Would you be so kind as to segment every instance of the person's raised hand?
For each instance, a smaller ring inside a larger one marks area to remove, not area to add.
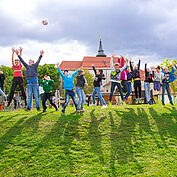
[[[42,49],[40,52],[41,57],[42,55],[43,57],[44,52]]]
[[[115,57],[115,53],[113,53],[112,56],[113,59]]]
[[[94,65],[95,64],[92,64],[92,68]]]
[[[17,49],[16,48],[15,52],[18,57],[19,55],[19,50]]]
[[[12,48],[12,52],[14,55],[15,51],[15,48]]]
[[[19,51],[22,52],[23,48],[21,47],[19,47]]]
[[[127,57],[126,62],[128,62],[129,61]]]
[[[60,63],[58,62],[56,65],[58,69],[60,64]]]

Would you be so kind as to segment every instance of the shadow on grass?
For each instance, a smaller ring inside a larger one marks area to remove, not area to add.
[[[14,125],[9,129],[8,130],[0,139],[0,153],[2,153],[2,152],[8,145],[12,143],[13,139],[22,133],[22,131],[25,127],[29,128],[30,127],[32,128],[34,132],[36,132],[38,128],[39,121],[42,117],[43,116],[40,112],[40,114],[38,114],[27,119],[27,116],[23,117],[16,122],[15,125]],[[24,138],[23,136],[22,138]]]
[[[46,150],[50,150],[48,148],[55,146],[59,150],[60,148],[57,147],[61,147],[61,151],[62,150],[65,155],[65,158],[63,158],[59,157],[64,160],[67,164],[72,174],[74,168],[74,164],[73,160],[71,156],[72,152],[70,151],[74,138],[79,139],[79,133],[77,129],[78,128],[78,124],[79,118],[83,115],[75,112],[73,113],[68,115],[62,114],[52,128],[49,133],[42,138],[42,139],[26,159],[26,162],[31,160],[31,158],[37,154],[40,150],[40,149],[45,148]],[[61,156],[61,153],[59,153],[59,156]]]
[[[128,112],[123,112],[115,110],[117,116],[121,118],[121,121],[119,126],[116,125],[111,112],[109,112],[110,121],[111,125],[111,133],[110,137],[111,141],[111,152],[110,167],[112,171],[112,175],[114,176],[118,176],[115,163],[117,159],[119,165],[123,165],[128,163],[131,162],[135,163],[136,170],[137,170],[137,168],[139,173],[143,173],[143,170],[141,166],[138,162],[134,157],[133,152],[134,152],[134,148],[132,143],[132,139],[133,137],[135,138],[136,137],[135,132],[135,127],[137,120],[137,115],[132,108],[127,108]]]
[[[10,120],[19,115],[20,114],[15,114],[17,115],[9,116],[8,118],[1,121],[0,120],[0,124],[2,124]],[[1,118],[1,117],[0,116],[0,118]]]
[[[156,123],[158,130],[158,132],[160,136],[163,143],[165,144],[165,140],[169,137],[168,135],[170,135],[171,138],[173,138],[177,139],[177,135],[176,131],[177,133],[176,122],[171,118],[174,117],[176,116],[173,116],[174,114],[172,116],[172,117],[168,114],[169,113],[158,114],[152,107],[148,109],[150,110],[149,111],[152,117]],[[168,108],[166,108],[172,112],[172,113],[174,113],[175,108],[173,109]]]

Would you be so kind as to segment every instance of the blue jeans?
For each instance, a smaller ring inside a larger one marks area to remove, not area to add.
[[[85,102],[85,94],[83,89],[79,87],[76,87],[76,92],[78,96],[79,99],[78,104],[78,109],[80,109],[80,104],[81,106],[81,108],[82,110]]]
[[[167,91],[168,97],[171,103],[172,101],[172,99],[170,91],[169,83],[163,83],[162,90],[162,102],[164,102],[164,100],[165,88]]]
[[[70,96],[71,97],[75,105],[77,111],[78,107],[77,109],[78,106],[76,96],[74,91],[72,90],[65,90],[65,102],[63,106],[63,110],[65,110],[70,100]]]
[[[123,96],[122,88],[120,83],[114,82],[112,82],[111,85],[111,91],[109,99],[110,103],[112,101],[112,97],[116,86],[117,86],[121,96],[122,101],[124,99]]]
[[[97,93],[99,98],[100,98],[101,101],[103,105],[106,105],[104,98],[102,97],[100,87],[94,87],[94,90],[92,94],[93,104],[95,104],[95,94]]]
[[[33,94],[34,94],[35,102],[37,110],[39,107],[40,109],[39,98],[39,88],[37,83],[35,84],[31,84],[31,83],[27,85],[27,97],[28,95],[27,102],[27,107],[31,109],[32,101]]]
[[[146,99],[149,104],[150,98],[150,83],[146,82],[144,82],[144,86]]]
[[[127,84],[128,90],[125,96],[125,99],[129,99],[127,98],[131,95],[130,94],[132,91],[131,81],[127,81]]]

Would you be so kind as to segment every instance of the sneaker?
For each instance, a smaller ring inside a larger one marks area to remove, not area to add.
[[[44,110],[43,109],[43,113],[48,111]]]
[[[92,103],[90,106],[95,106],[97,105]]]
[[[172,105],[174,105],[172,101],[169,103]]]
[[[30,111],[30,108],[28,107],[27,106],[26,111]]]
[[[122,102],[124,106],[125,104],[126,106],[125,100]]]
[[[81,112],[85,112],[85,111],[82,107],[80,110]]]
[[[142,103],[141,97],[139,100],[139,103]]]
[[[64,114],[65,112],[65,110],[63,108],[61,112]]]
[[[135,103],[138,104],[139,102],[139,100],[137,99],[135,99]]]
[[[109,102],[109,106],[112,106],[112,102],[110,100]]]
[[[40,108],[37,108],[37,111],[41,111]]]
[[[80,112],[80,109],[76,109],[76,112]]]
[[[107,108],[107,105],[102,105],[104,106],[100,109],[104,109]]]
[[[162,105],[165,106],[165,104],[166,103],[162,102]]]
[[[56,111],[59,111],[59,109],[56,109]]]

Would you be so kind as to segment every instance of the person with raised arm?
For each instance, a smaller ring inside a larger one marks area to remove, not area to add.
[[[172,69],[170,72],[166,66],[164,69],[162,67],[162,72],[164,75],[164,77],[162,81],[162,105],[165,105],[164,99],[165,91],[166,89],[168,96],[169,100],[171,105],[173,105],[172,97],[171,95],[169,83],[173,82],[175,80],[175,76],[173,75],[175,72],[174,68],[171,66],[171,70]]]
[[[141,61],[140,58],[138,64],[133,67],[132,62],[132,60],[130,60],[130,67],[132,74],[132,75],[134,82],[134,88],[135,92],[136,104],[141,103],[142,103],[141,96],[141,82],[140,69],[140,65]]]
[[[8,105],[6,106],[10,106],[12,99],[13,99],[15,90],[18,85],[21,91],[22,95],[22,96],[25,102],[25,107],[27,106],[26,95],[24,87],[23,79],[22,66],[22,65],[19,59],[15,59],[15,62],[14,60],[14,56],[15,50],[16,49],[12,48],[12,66],[14,75],[13,76],[12,84],[10,93],[7,100],[8,100]],[[20,46],[20,55],[22,58],[22,50],[23,50]]]
[[[77,112],[78,110],[79,112],[78,105],[75,92],[74,91],[74,81],[73,79],[79,71],[79,69],[75,71],[71,76],[68,71],[69,70],[64,70],[63,74],[59,66],[59,63],[57,63],[57,65],[58,71],[63,80],[64,84],[65,96],[65,102],[62,107],[62,113],[65,113],[65,110],[70,100],[70,96],[71,97],[75,106]]]
[[[92,98],[93,102],[90,106],[96,106],[95,98],[95,94],[97,93],[99,98],[101,101],[103,105],[104,106],[100,109],[104,109],[107,108],[106,102],[105,101],[101,94],[101,89],[100,89],[102,81],[103,80],[105,79],[103,72],[103,70],[101,69],[96,70],[94,65],[92,65],[93,70],[95,74],[94,83],[93,81],[94,89],[94,90],[92,94]]]
[[[78,108],[80,111],[84,111],[83,107],[85,102],[85,96],[84,89],[85,85],[88,86],[87,81],[84,76],[85,76],[85,73],[86,75],[88,71],[83,72],[85,71],[83,70],[79,70],[79,72],[77,76],[76,77],[77,81],[76,86],[76,92],[79,99],[78,104]]]
[[[128,59],[126,59],[126,61],[125,65],[121,68],[119,67],[119,63],[117,63],[113,64],[113,58],[115,57],[115,53],[114,55],[113,53],[110,61],[111,75],[110,74],[111,80],[111,90],[109,100],[109,105],[113,104],[112,103],[112,97],[116,86],[117,86],[120,93],[123,104],[125,104],[125,101],[124,100],[122,88],[120,83],[120,79],[122,71],[126,68],[128,64],[127,65]]]
[[[145,63],[145,77],[144,86],[145,92],[146,100],[149,105],[152,105],[152,102],[150,96],[150,83],[154,82],[153,81],[154,76],[154,72],[153,70],[151,74],[149,67],[148,69],[147,67],[147,63]]]
[[[29,111],[31,110],[32,102],[32,98],[34,93],[35,102],[37,111],[40,111],[39,96],[38,78],[38,67],[42,57],[44,53],[42,49],[40,52],[40,55],[38,59],[35,64],[34,60],[30,59],[28,64],[23,60],[19,53],[19,50],[16,50],[15,52],[19,58],[21,62],[25,67],[26,69],[27,84],[27,109],[25,110]]]

